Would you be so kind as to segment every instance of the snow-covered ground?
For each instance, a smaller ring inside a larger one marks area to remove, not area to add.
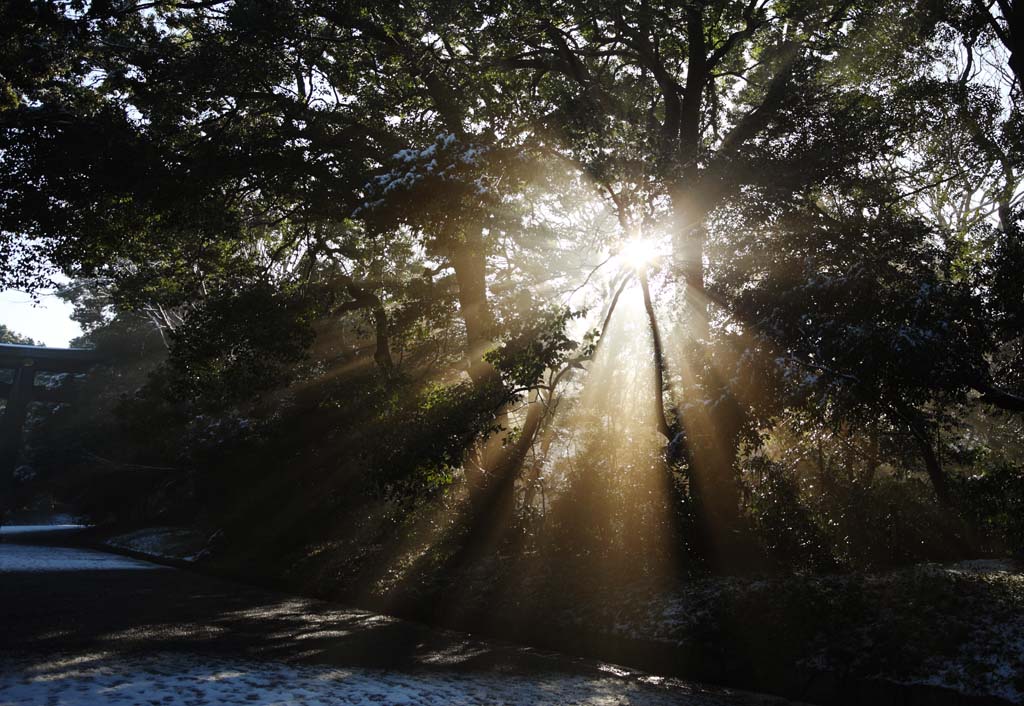
[[[962,640],[954,654],[930,659],[912,681],[953,688],[963,692],[997,696],[1013,703],[1024,704],[1024,571],[1019,562],[987,559],[921,567],[920,571],[939,580],[953,580],[961,593],[972,597],[967,600],[973,609],[969,616],[970,629],[965,631]]]
[[[55,656],[37,661],[26,657],[0,658],[0,706],[94,706],[98,704],[152,704],[156,706],[252,705],[337,706],[422,706],[497,705],[680,706],[750,703],[746,698],[698,693],[681,686],[660,684],[655,677],[647,682],[562,674],[532,674],[528,675],[421,671],[401,672],[217,658],[175,653],[136,655],[97,653],[70,657]]]
[[[606,600],[565,614],[579,626],[607,625],[609,633],[636,640],[664,643],[667,650],[705,640],[708,633],[733,611],[744,610],[750,615],[770,616],[783,605],[787,610],[750,629],[759,631],[784,630],[802,604],[822,627],[843,616],[844,605],[858,611],[846,632],[826,632],[801,644],[802,652],[790,655],[802,664],[819,670],[839,672],[854,670],[864,677],[947,688],[966,694],[992,696],[1024,705],[1024,566],[1018,560],[982,559],[943,564],[923,564],[882,573],[762,578],[715,577],[695,580],[674,590],[656,591],[644,588],[621,592],[621,600]],[[919,651],[912,659],[879,657],[881,650]]]
[[[49,524],[45,525],[10,525],[0,526],[0,535],[17,535],[33,533],[34,534],[43,533],[62,532],[83,529],[86,525],[76,524]]]
[[[0,543],[0,574],[7,572],[34,572],[116,570],[158,570],[164,568],[155,564],[106,553],[85,549],[9,543]]]
[[[154,527],[112,537],[105,542],[108,546],[118,549],[133,551],[155,557],[175,559],[185,561],[195,561],[205,554],[208,537],[193,529],[185,527]]]
[[[639,674],[635,671],[475,640],[468,636],[434,632],[425,627],[374,614],[333,608],[328,604],[229,585],[195,574],[162,568],[163,577],[144,571],[94,571],[98,569],[162,569],[154,564],[89,550],[55,546],[36,546],[0,541],[0,592],[6,591],[0,614],[0,706],[90,706],[104,704],[190,706],[245,704],[443,706],[499,704],[686,706],[781,704],[789,701]]]

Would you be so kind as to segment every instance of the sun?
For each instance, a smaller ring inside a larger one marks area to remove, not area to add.
[[[635,270],[639,270],[653,263],[660,256],[658,244],[654,240],[647,238],[637,237],[626,241],[621,248],[618,254],[625,264]]]

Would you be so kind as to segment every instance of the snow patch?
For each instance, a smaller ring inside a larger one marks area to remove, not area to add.
[[[52,525],[20,525],[0,526],[0,535],[14,535],[36,533],[34,534],[62,531],[67,531],[86,528],[86,525],[76,524],[56,524]]]
[[[106,553],[84,549],[5,543],[0,545],[0,574],[7,572],[49,572],[111,570],[151,570],[164,568],[157,565]],[[5,702],[0,701],[0,706]]]
[[[163,706],[183,706],[194,704],[292,704],[296,706],[366,706],[384,704],[400,706],[508,704],[613,706],[617,705],[658,706],[676,704],[695,706],[737,703],[736,696],[719,696],[625,679],[578,676],[553,673],[525,675],[496,673],[481,674],[444,671],[401,672],[210,657],[186,654],[127,655],[108,653],[52,657],[36,660],[24,657],[0,658],[0,705],[39,706],[92,706],[96,704],[159,704]]]
[[[105,544],[114,548],[132,551],[155,557],[190,561],[194,561],[205,555],[208,538],[196,530],[185,527],[154,527],[140,530],[108,539]]]

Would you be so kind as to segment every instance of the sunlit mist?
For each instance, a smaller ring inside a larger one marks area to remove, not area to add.
[[[626,241],[617,254],[624,266],[638,271],[653,264],[664,254],[661,242],[653,238],[645,237],[636,237]]]

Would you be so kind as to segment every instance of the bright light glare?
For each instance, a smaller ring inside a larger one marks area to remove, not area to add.
[[[619,256],[621,257],[625,264],[634,269],[638,270],[653,263],[657,258],[659,254],[658,246],[656,242],[648,238],[635,238],[625,242],[619,252]]]

